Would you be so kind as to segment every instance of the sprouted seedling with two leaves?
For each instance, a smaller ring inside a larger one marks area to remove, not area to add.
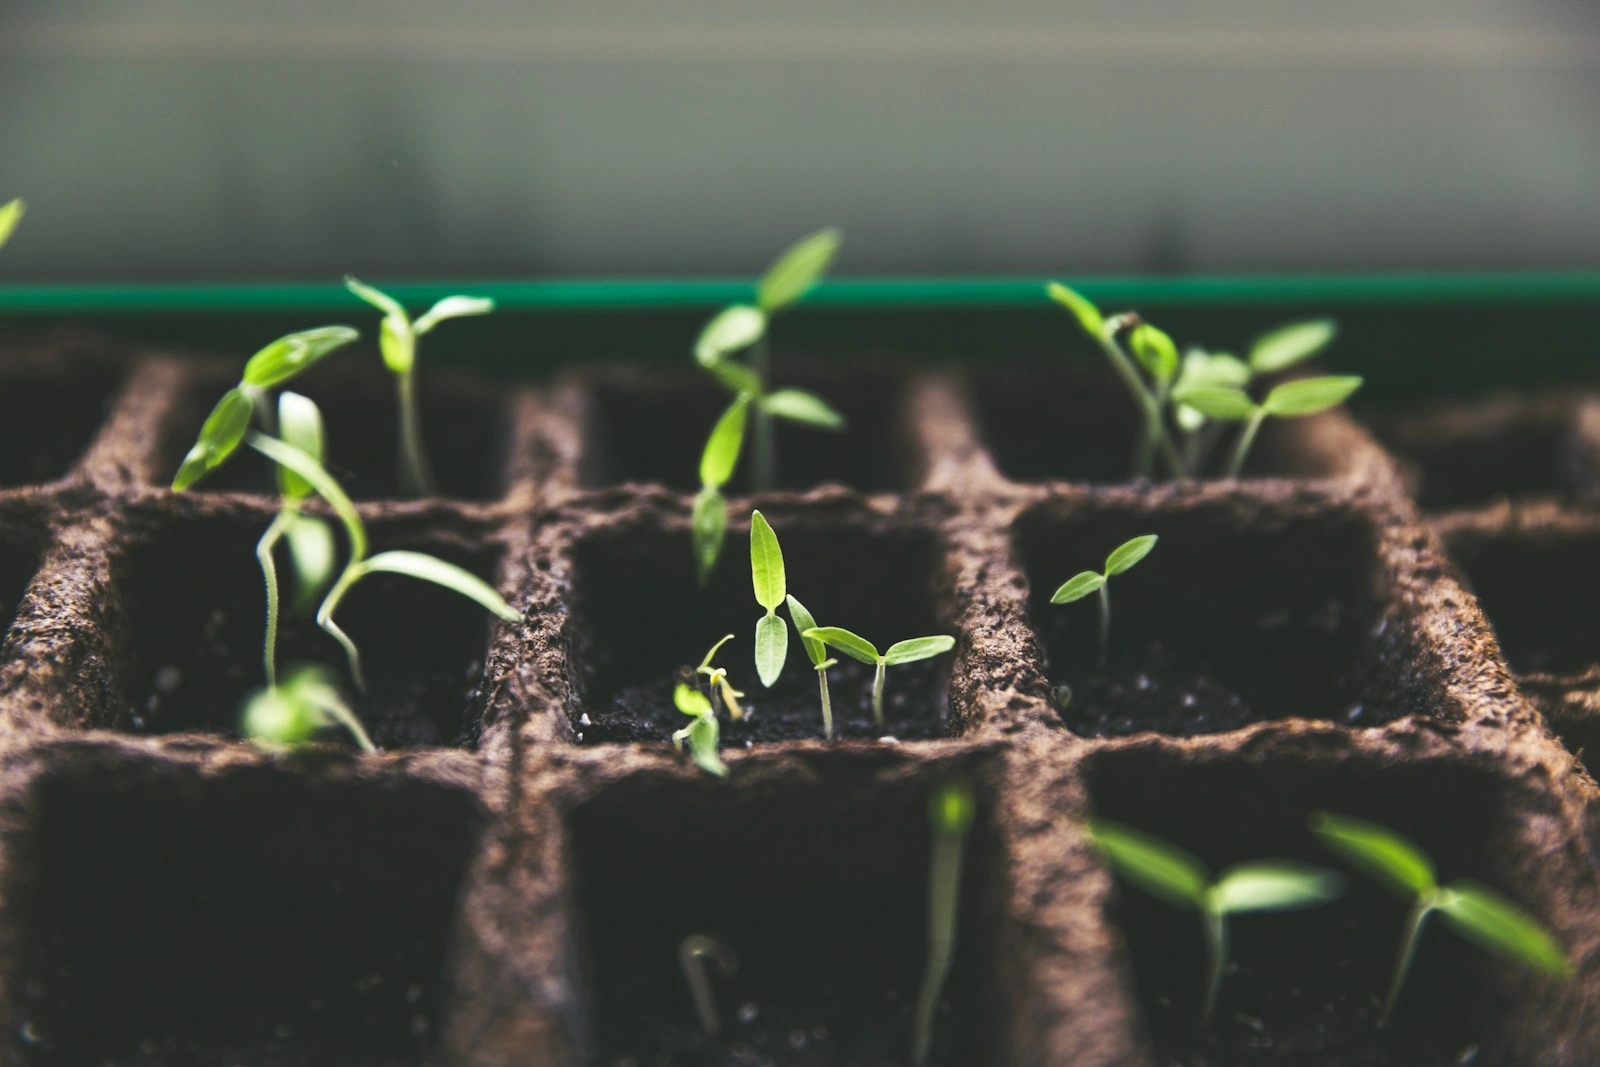
[[[759,679],[768,689],[778,681],[787,658],[788,631],[782,618],[776,615],[776,609],[785,603],[787,593],[784,560],[776,534],[761,512],[752,511],[750,542],[752,581],[755,599],[765,612],[756,625],[754,662]]]
[[[817,626],[814,618],[799,600],[790,594],[786,599],[792,624],[801,636],[802,645],[818,677],[820,700],[825,740],[833,740],[833,721],[831,699],[826,671],[837,664],[838,660],[827,655],[827,647],[822,641],[805,635]]]
[[[1303,909],[1332,901],[1342,893],[1343,879],[1335,872],[1289,861],[1269,860],[1234,865],[1213,880],[1204,865],[1182,848],[1111,820],[1097,819],[1088,822],[1089,835],[1110,863],[1125,879],[1171,905],[1195,911],[1200,917],[1208,958],[1202,1008],[1203,1022],[1211,1021],[1229,956],[1228,917],[1241,913]]]
[[[714,713],[719,696],[731,720],[737,722],[745,716],[739,701],[745,697],[745,693],[734,688],[730,682],[725,668],[712,666],[712,661],[724,644],[735,638],[731,632],[719,640],[708,650],[695,672],[697,676],[704,676],[707,680],[708,693]]]
[[[957,915],[960,896],[960,881],[967,835],[975,818],[976,805],[971,785],[962,779],[953,779],[941,784],[929,798],[929,815],[932,832],[932,849],[929,868],[928,935],[929,948],[913,1018],[912,1061],[916,1067],[926,1064],[932,1045],[935,1011],[952,963],[957,935]]]
[[[907,664],[931,658],[950,651],[955,647],[955,637],[940,635],[914,638],[896,642],[880,653],[873,644],[862,637],[842,627],[828,626],[813,628],[803,632],[802,637],[815,640],[875,669],[871,698],[874,718],[879,728],[884,725],[883,700],[887,667]]]
[[[1411,903],[1379,1025],[1387,1026],[1415,957],[1426,920],[1436,912],[1457,932],[1487,950],[1557,978],[1570,978],[1573,968],[1542,924],[1489,888],[1465,878],[1440,886],[1433,861],[1415,844],[1382,825],[1320,811],[1312,817],[1311,828],[1328,848],[1390,891]]]
[[[674,690],[674,703],[678,710],[692,719],[688,725],[672,734],[673,744],[680,749],[687,743],[694,761],[703,771],[718,777],[727,777],[728,769],[719,756],[720,727],[711,699],[704,693],[689,684],[679,682]]]
[[[1121,544],[1108,555],[1103,571],[1083,571],[1064,582],[1051,597],[1051,604],[1070,603],[1084,598],[1093,593],[1098,593],[1100,614],[1098,656],[1098,663],[1103,668],[1108,661],[1111,608],[1109,590],[1109,578],[1126,572],[1146,557],[1154,548],[1158,540],[1158,535],[1148,534],[1135,537]]]
[[[282,681],[259,689],[247,699],[242,722],[245,735],[260,745],[277,748],[294,748],[312,741],[323,729],[335,726],[344,728],[363,752],[375,752],[376,748],[355,713],[348,704],[328,671],[318,665],[293,669]]]
[[[399,481],[403,491],[416,497],[436,492],[436,483],[423,440],[416,386],[417,349],[420,338],[448,319],[484,315],[494,311],[493,299],[457,295],[442,298],[420,317],[412,320],[401,304],[389,295],[350,276],[346,276],[345,285],[353,293],[385,314],[380,326],[380,351],[386,367],[396,378],[399,421]]]

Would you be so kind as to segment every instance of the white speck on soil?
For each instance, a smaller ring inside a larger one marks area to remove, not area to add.
[[[181,669],[171,664],[158,669],[154,679],[154,688],[163,695],[170,695],[181,686],[183,678]]]
[[[753,1002],[748,1002],[741,1005],[737,1012],[738,1022],[744,1025],[750,1025],[758,1020],[760,1012],[758,1005]]]

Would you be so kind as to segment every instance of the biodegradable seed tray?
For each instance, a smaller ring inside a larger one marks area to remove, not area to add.
[[[928,790],[954,773],[976,785],[955,964],[936,1027],[936,1065],[1594,1065],[1600,1054],[1600,897],[1592,813],[1600,792],[1571,747],[1600,746],[1600,629],[1592,620],[1600,519],[1588,511],[1590,403],[1557,397],[1383,420],[1375,437],[1342,413],[1270,426],[1243,481],[1170,485],[1119,482],[1133,421],[1112,380],[1092,368],[935,369],[890,361],[842,371],[780,358],[781,375],[838,403],[852,421],[846,434],[780,440],[783,488],[734,500],[724,561],[704,592],[691,574],[688,481],[720,394],[693,372],[586,369],[541,389],[425,375],[424,414],[444,496],[392,500],[390,388],[374,354],[338,358],[296,384],[327,412],[330,466],[357,496],[377,547],[418,547],[476,570],[525,615],[513,626],[416,583],[375,581],[352,596],[345,625],[367,651],[372,690],[357,706],[383,754],[325,746],[274,756],[237,739],[238,700],[260,681],[261,596],[253,543],[276,509],[265,464],[245,456],[203,489],[173,495],[165,482],[234,367],[61,334],[0,344],[0,402],[38,428],[0,463],[0,598],[10,619],[0,672],[0,1062],[42,1067],[513,1065],[893,1065],[907,1062],[910,1010],[925,952]],[[1115,881],[1075,824],[1095,812],[1182,842],[1213,867],[1273,855],[1329,862],[1305,827],[1317,807],[1387,822],[1431,851],[1444,878],[1480,878],[1544,918],[1579,970],[1571,986],[1550,984],[1431,929],[1391,1032],[1375,1026],[1405,906],[1360,880],[1329,909],[1240,919],[1217,1022],[1197,1026],[1202,951],[1196,922]],[[832,680],[841,742],[821,741],[813,678],[795,648],[779,685],[762,691],[748,663],[755,617],[745,545],[753,506],[779,531],[791,588],[822,622],[840,621],[881,643],[930,632],[956,635],[955,653],[889,674],[889,739],[871,724],[864,673],[841,667]],[[672,681],[729,630],[723,658],[756,714],[724,734],[729,779],[709,779],[670,746]],[[1151,559],[1118,580],[1110,666],[1095,671],[1093,605],[1049,606],[1053,588],[1128,536],[1161,535]],[[740,955],[739,973],[716,984],[725,1040],[701,1038],[675,960],[677,942],[694,931],[719,933]],[[280,660],[338,663],[338,648],[302,619],[286,622]]]

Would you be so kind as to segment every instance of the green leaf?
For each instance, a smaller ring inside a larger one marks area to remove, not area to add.
[[[0,206],[0,247],[4,246],[10,238],[23,217],[25,213],[25,202],[20,198],[16,198]]]
[[[713,707],[708,697],[695,687],[679,682],[674,691],[674,703],[677,709],[684,714],[692,716],[709,716],[713,714]]]
[[[719,489],[731,478],[738,461],[744,440],[750,394],[742,392],[718,419],[708,439],[700,461],[700,478],[702,485]]]
[[[324,429],[320,411],[315,403],[305,396],[287,391],[280,395],[278,409],[279,437],[286,443],[301,450],[320,463],[324,462]],[[309,483],[286,467],[278,466],[278,478],[281,496],[290,501],[300,501],[311,495],[313,490]]]
[[[826,644],[814,638],[805,637],[806,632],[816,628],[815,620],[808,610],[791,594],[786,597],[790,618],[797,633],[801,635],[803,648],[814,667],[819,666],[827,660]]]
[[[852,632],[840,627],[820,627],[801,632],[803,637],[811,637],[861,662],[871,665],[876,665],[879,659],[876,648],[869,642]]]
[[[1083,571],[1069,579],[1058,588],[1051,598],[1052,604],[1062,604],[1074,602],[1098,591],[1105,583],[1106,579],[1101,573],[1090,571]]]
[[[759,403],[764,411],[774,416],[826,429],[835,430],[844,428],[846,419],[819,397],[798,389],[781,389],[768,393]]]
[[[302,451],[279,440],[259,433],[250,433],[246,439],[252,447],[280,465],[287,466],[306,480],[336,513],[345,527],[351,543],[351,560],[362,560],[367,550],[367,537],[364,525],[355,506],[334,478],[314,459]]]
[[[760,309],[746,305],[733,305],[724,309],[706,323],[695,343],[694,350],[697,361],[703,366],[710,368],[731,354],[745,349],[760,339],[766,329],[766,316]]]
[[[773,313],[799,300],[826,272],[841,243],[841,233],[835,228],[830,227],[806,236],[792,246],[773,263],[759,283],[757,303],[765,312]]]
[[[895,643],[888,647],[883,654],[883,660],[888,666],[913,662],[931,658],[949,651],[955,647],[956,642],[954,637],[945,635],[909,639]]]
[[[247,361],[242,376],[242,384],[264,389],[273,387],[287,382],[333,352],[357,340],[360,334],[347,326],[328,326],[293,333],[277,339],[260,350]]]
[[[405,309],[399,302],[377,288],[361,282],[355,276],[347,274],[344,278],[344,284],[347,289],[365,302],[383,312],[386,317],[397,317],[403,319],[408,319]]]
[[[1047,294],[1052,300],[1065,307],[1074,314],[1084,331],[1094,337],[1100,337],[1104,327],[1104,317],[1095,305],[1076,291],[1058,282],[1050,282],[1046,287]]]
[[[1362,385],[1363,379],[1358,376],[1327,376],[1286,382],[1274,388],[1264,400],[1263,406],[1269,414],[1278,417],[1301,417],[1316,414],[1339,405]]]
[[[703,585],[717,564],[725,537],[727,520],[726,502],[716,487],[704,486],[695,497],[692,515],[692,529],[693,547],[699,582]]]
[[[205,475],[223,465],[235,452],[247,433],[254,410],[251,399],[244,389],[236,387],[224,394],[205,421],[196,442],[183,459],[172,483],[173,490],[182,491],[188,489]]]
[[[732,360],[722,360],[704,367],[731,392],[736,395],[740,394],[759,395],[762,389],[762,383],[759,375],[744,365]]]
[[[1287,324],[1263,335],[1254,342],[1249,353],[1249,366],[1256,375],[1272,374],[1286,369],[1311,357],[1327,346],[1337,334],[1337,325],[1333,320],[1323,319]]]
[[[476,602],[505,621],[514,622],[521,620],[521,614],[511,607],[492,586],[465,569],[443,560],[419,552],[396,550],[377,554],[362,562],[361,567],[364,572],[383,572],[400,574],[435,584],[460,594]]]
[[[1131,882],[1155,895],[1180,906],[1200,907],[1207,889],[1208,877],[1205,867],[1191,854],[1158,838],[1110,820],[1094,819],[1086,824],[1090,837],[1114,868]]]
[[[735,634],[729,633],[720,639],[709,649],[696,669],[696,673],[710,673],[713,658],[723,645],[734,639]]]
[[[1434,864],[1416,845],[1385,827],[1359,819],[1318,811],[1312,818],[1310,827],[1330,850],[1404,898],[1414,898],[1432,892],[1437,886]]]
[[[266,687],[253,693],[245,704],[242,721],[242,731],[249,740],[266,747],[297,747],[311,740],[324,723],[317,709],[287,685]]]
[[[1221,914],[1268,910],[1287,910],[1309,907],[1336,899],[1343,891],[1343,880],[1336,872],[1287,861],[1264,861],[1236,866],[1224,873],[1207,893],[1209,905]]]
[[[429,332],[440,323],[449,319],[464,317],[485,315],[493,312],[496,307],[494,299],[456,295],[443,298],[437,302],[423,315],[416,320],[412,327],[414,334],[420,336]]]
[[[1132,330],[1129,341],[1133,354],[1156,381],[1165,381],[1172,378],[1177,372],[1179,359],[1176,346],[1171,337],[1150,323],[1141,323]]]
[[[1150,534],[1135,537],[1125,542],[1112,551],[1107,558],[1104,573],[1108,576],[1118,575],[1127,571],[1141,561],[1153,550],[1158,540],[1158,535]]]
[[[756,601],[770,613],[785,601],[786,583],[783,556],[775,533],[760,511],[753,511],[751,521],[750,547],[753,588]]]
[[[763,685],[770,688],[779,678],[786,661],[788,640],[788,630],[783,618],[768,613],[757,621],[755,636],[755,664],[758,676]]]
[[[333,578],[336,566],[336,550],[334,534],[329,524],[318,516],[296,515],[283,532],[296,580],[296,603],[303,610],[309,610],[314,604],[316,598]]]
[[[715,716],[698,716],[689,726],[688,738],[692,756],[701,770],[718,777],[726,777],[729,769],[720,758],[718,750],[720,738],[720,726]]]
[[[371,753],[376,750],[359,719],[347,703],[331,675],[325,668],[313,666],[298,669],[292,673],[284,684],[295,696],[315,709],[325,721],[342,726],[349,732],[363,751]]]
[[[1200,349],[1191,349],[1185,355],[1183,365],[1176,388],[1207,386],[1214,387],[1242,387],[1248,384],[1251,378],[1250,368],[1235,356],[1224,353],[1208,353]]]
[[[1175,389],[1172,395],[1174,402],[1195,409],[1207,418],[1225,421],[1243,421],[1254,416],[1257,407],[1246,392],[1236,388],[1212,386],[1194,386]]]
[[[1557,977],[1570,977],[1573,969],[1562,951],[1542,924],[1505,898],[1487,887],[1468,880],[1457,880],[1440,892],[1436,907],[1453,927],[1485,949],[1520,961],[1536,969]]]
[[[380,322],[379,339],[380,352],[387,370],[396,375],[408,374],[414,367],[416,356],[415,334],[409,321],[402,316],[387,316]]]
[[[976,806],[973,790],[967,780],[956,778],[941,783],[929,797],[930,823],[936,833],[951,836],[962,836],[969,830],[975,818]]]

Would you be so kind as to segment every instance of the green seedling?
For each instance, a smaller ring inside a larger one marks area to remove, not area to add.
[[[317,609],[316,620],[319,627],[337,640],[345,652],[353,682],[359,691],[367,690],[359,650],[351,638],[335,622],[334,615],[343,600],[360,581],[375,573],[394,573],[433,583],[473,600],[503,620],[514,623],[522,618],[491,586],[461,567],[419,552],[395,550],[368,556],[368,536],[357,509],[334,478],[310,454],[283,441],[253,431],[246,436],[246,444],[304,480],[328,504],[344,527],[349,548],[348,561]]]
[[[4,246],[9,240],[25,213],[25,202],[20,198],[16,198],[0,206],[0,247]]]
[[[815,620],[807,609],[792,594],[786,597],[791,620],[797,633],[801,635],[802,645],[812,663],[818,677],[825,740],[833,740],[833,721],[830,695],[826,670],[837,664],[837,660],[827,655],[827,646],[819,640],[805,636],[808,631],[816,628]]]
[[[247,699],[242,720],[245,736],[266,748],[296,748],[311,741],[319,731],[332,726],[344,727],[363,752],[377,751],[355,713],[351,710],[326,670],[320,667],[305,667],[291,671],[280,684],[270,684]]]
[[[1204,865],[1189,853],[1169,843],[1110,820],[1097,819],[1088,822],[1089,835],[1115,870],[1131,883],[1174,906],[1192,909],[1200,915],[1208,958],[1201,1019],[1208,1024],[1212,1018],[1229,955],[1228,917],[1240,913],[1302,909],[1331,901],[1341,894],[1344,882],[1336,872],[1286,861],[1270,860],[1235,865],[1213,880]]]
[[[1174,396],[1177,401],[1211,420],[1241,422],[1245,425],[1238,437],[1227,471],[1227,478],[1237,478],[1241,474],[1248,452],[1267,417],[1294,418],[1311,416],[1331,409],[1342,403],[1362,385],[1363,379],[1357,376],[1324,376],[1290,381],[1275,386],[1258,405],[1243,388],[1219,386],[1195,386],[1178,391]]]
[[[783,620],[776,615],[776,609],[786,601],[786,580],[783,556],[775,533],[760,511],[753,511],[751,521],[750,549],[753,588],[756,601],[766,612],[758,621],[755,633],[755,664],[758,676],[764,686],[769,688],[778,680],[787,658],[788,632]]]
[[[346,287],[364,301],[384,313],[380,328],[380,351],[387,369],[396,376],[399,419],[399,479],[402,490],[414,496],[430,495],[436,491],[436,484],[423,442],[415,379],[418,339],[448,319],[488,314],[496,308],[493,299],[457,295],[443,298],[413,321],[399,302],[381,291],[347,275],[344,280]]]
[[[912,1061],[918,1067],[926,1064],[931,1050],[935,1010],[951,966],[957,935],[957,916],[965,841],[975,817],[975,802],[971,785],[958,779],[943,783],[929,798],[929,814],[932,831],[928,907],[928,955],[916,1005],[913,1026]]]
[[[733,639],[734,635],[730,633],[715,643],[706,654],[701,663],[696,669],[696,674],[706,677],[714,714],[718,695],[728,710],[729,718],[733,721],[740,721],[744,716],[744,710],[738,701],[746,695],[741,691],[734,689],[727,677],[726,669],[712,666],[712,659],[724,644]]]
[[[1311,828],[1328,848],[1393,893],[1411,902],[1379,1026],[1387,1026],[1415,956],[1426,919],[1436,911],[1459,933],[1484,949],[1560,979],[1571,978],[1572,966],[1546,929],[1535,919],[1491,889],[1465,878],[1439,886],[1435,866],[1429,857],[1411,841],[1382,826],[1358,819],[1321,812],[1312,816]]]
[[[802,637],[814,639],[861,662],[874,666],[875,670],[872,692],[872,709],[876,723],[880,728],[884,725],[883,698],[886,668],[927,659],[949,651],[955,647],[955,638],[947,635],[920,637],[897,642],[880,654],[874,645],[858,635],[844,628],[830,626],[808,629],[802,633]]]
[[[1109,594],[1109,579],[1130,569],[1146,557],[1154,548],[1158,540],[1158,535],[1148,534],[1133,538],[1120,545],[1109,554],[1103,572],[1083,571],[1064,582],[1051,597],[1051,604],[1072,603],[1098,591],[1100,612],[1098,663],[1102,669],[1108,662],[1111,609]]]
[[[727,522],[727,506],[722,490],[734,472],[742,449],[751,395],[741,392],[719,418],[708,439],[700,461],[701,488],[694,499],[692,518],[693,547],[699,583],[704,586],[718,560],[725,537]]]
[[[681,748],[687,743],[694,761],[703,771],[718,777],[727,777],[728,769],[719,756],[720,728],[710,698],[692,686],[678,682],[674,692],[674,703],[679,711],[691,717],[689,725],[673,733],[672,740],[676,747]]]
[[[702,1028],[708,1037],[714,1039],[720,1035],[720,1023],[706,962],[711,961],[724,976],[732,976],[738,969],[738,957],[721,941],[708,935],[693,934],[684,938],[680,943],[678,952],[679,962],[689,988],[695,1011]]]

